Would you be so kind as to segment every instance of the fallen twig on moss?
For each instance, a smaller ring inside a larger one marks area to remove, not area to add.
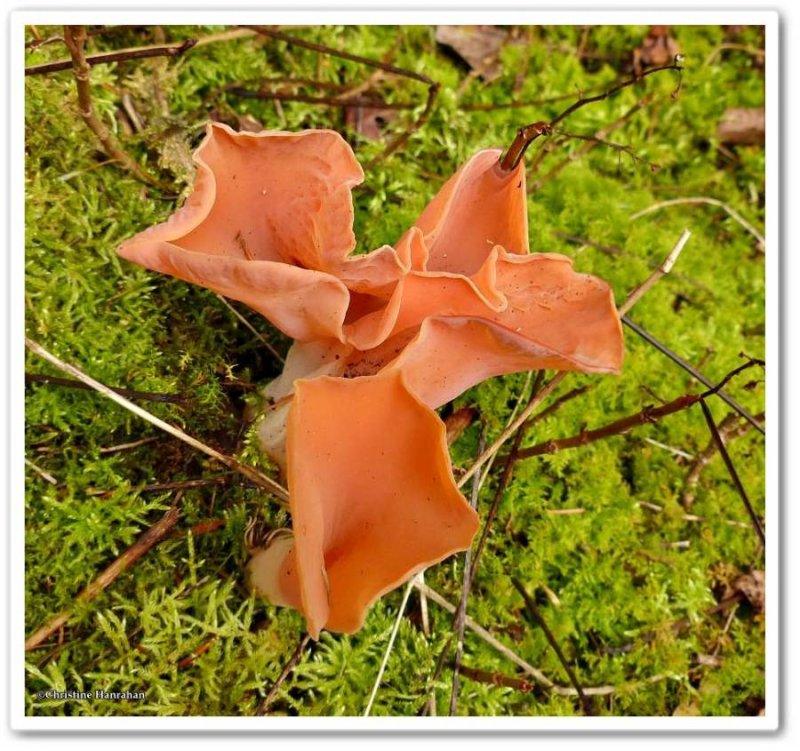
[[[731,459],[724,442],[718,430],[706,401],[704,398],[701,402],[701,407],[709,429],[711,433],[737,491],[742,499],[749,516],[762,545],[765,545],[765,534],[760,520],[754,509],[736,469]]]
[[[263,700],[257,707],[254,714],[257,716],[265,716],[269,707],[275,699],[281,687],[301,659],[303,653],[310,640],[310,636],[305,634],[300,641],[276,680]]]
[[[92,103],[90,80],[90,67],[84,52],[87,36],[86,28],[82,26],[64,26],[64,41],[71,55],[72,67],[76,84],[79,112],[85,124],[95,135],[108,155],[130,172],[138,179],[148,184],[168,192],[169,189],[148,173],[123,149],[97,114]]]
[[[702,472],[718,451],[716,440],[712,436],[706,448],[695,457],[684,482],[684,488],[682,492],[681,501],[684,507],[688,508],[693,504],[695,497],[695,489],[699,482]],[[738,415],[731,413],[717,426],[721,439],[726,443],[745,434],[751,427],[749,423],[741,421]],[[763,419],[764,413],[756,415],[756,419]]]
[[[512,583],[522,597],[529,616],[539,625],[546,637],[549,644],[556,654],[571,682],[581,703],[584,714],[589,715],[593,714],[592,709],[577,677],[559,645],[557,640],[522,583],[515,577],[511,577]]]
[[[674,70],[680,74],[683,68],[678,63],[651,68],[638,76],[628,79],[597,95],[586,97],[582,97],[554,118],[548,122],[539,121],[523,127],[518,130],[513,142],[500,161],[502,170],[511,171],[516,168],[531,143],[541,135],[551,135],[555,126],[577,110],[591,103],[607,99],[620,91],[641,81],[648,76],[666,70]],[[672,94],[676,94],[681,85],[679,80],[678,89]]]
[[[272,494],[276,499],[284,503],[288,501],[288,492],[278,483],[257,470],[242,463],[233,457],[221,453],[194,438],[178,428],[158,418],[101,383],[95,380],[76,367],[64,362],[49,352],[36,342],[26,337],[26,346],[33,352],[42,357],[61,370],[68,373],[103,395],[159,428],[197,449],[243,475]]]
[[[132,48],[128,48],[84,57],[85,63],[89,66],[119,62],[136,59],[142,59],[158,57],[176,57],[181,55],[197,44],[197,39],[190,38],[178,44],[166,45],[150,45]],[[69,60],[62,60],[31,66],[25,68],[25,75],[39,75],[68,70],[74,66],[74,58]],[[67,33],[63,40],[67,41]]]
[[[90,602],[113,583],[119,575],[132,566],[152,548],[167,537],[180,518],[178,506],[183,494],[179,493],[170,507],[160,520],[141,535],[138,540],[105,569],[74,598],[76,603]],[[25,652],[39,648],[54,633],[67,624],[73,616],[73,609],[65,609],[40,628],[25,641]]]
[[[744,219],[739,213],[723,202],[713,198],[707,197],[691,197],[687,198],[680,198],[663,201],[652,205],[642,210],[631,215],[630,219],[634,220],[663,208],[679,205],[705,204],[721,208],[725,212],[757,240],[759,251],[763,253],[766,246],[765,237],[751,224]]]

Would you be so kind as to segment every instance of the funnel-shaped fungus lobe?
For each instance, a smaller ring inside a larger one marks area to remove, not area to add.
[[[288,421],[288,481],[294,533],[293,547],[280,539],[282,557],[269,547],[255,556],[250,566],[251,582],[278,601],[300,606],[306,616],[309,632],[315,639],[322,628],[351,633],[361,628],[367,609],[376,599],[422,569],[469,545],[478,525],[477,516],[454,485],[443,422],[406,387],[401,373],[387,373],[355,380],[326,377],[297,381]]]
[[[397,243],[354,257],[352,189],[364,176],[349,146],[335,131],[236,133],[225,125],[212,124],[194,157],[198,170],[193,194],[169,220],[128,240],[119,251],[123,257],[246,303],[294,339],[283,374],[264,390],[271,404],[258,428],[262,446],[288,477],[294,536],[282,535],[254,555],[248,567],[252,587],[275,603],[301,609],[315,638],[322,628],[350,632],[359,629],[370,603],[424,567],[470,545],[478,521],[454,485],[441,422],[432,410],[488,377],[537,368],[619,373],[623,355],[622,330],[609,284],[595,277],[574,271],[571,260],[559,254],[529,253],[524,165],[504,172],[498,150],[480,150],[453,175]]]

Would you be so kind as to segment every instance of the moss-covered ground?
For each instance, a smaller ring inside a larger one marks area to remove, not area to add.
[[[33,715],[248,715],[254,712],[304,633],[301,615],[251,598],[242,582],[247,524],[285,525],[287,516],[256,487],[94,392],[30,382],[26,391],[26,457],[54,481],[28,468],[26,503],[26,622],[28,635],[64,608],[75,612],[68,625],[28,655],[28,712]],[[758,607],[745,602],[719,613],[708,613],[744,571],[763,569],[763,552],[723,462],[715,455],[702,472],[691,509],[681,504],[686,475],[711,438],[698,406],[616,437],[519,463],[506,489],[469,599],[468,614],[514,652],[558,684],[570,683],[542,630],[528,619],[511,577],[524,582],[583,686],[615,687],[592,702],[597,715],[757,715],[764,702],[765,623]],[[764,223],[764,150],[760,145],[730,148],[720,143],[716,128],[726,108],[764,106],[763,70],[753,49],[764,45],[760,28],[740,29],[733,49],[723,27],[686,26],[671,30],[686,60],[679,94],[675,72],[663,72],[579,111],[561,125],[571,133],[593,135],[653,95],[607,138],[630,147],[637,157],[579,139],[543,139],[529,150],[529,210],[532,249],[568,253],[579,269],[608,279],[621,300],[669,251],[685,227],[694,233],[672,274],[661,280],[631,312],[632,318],[715,380],[764,349],[764,257],[751,234],[717,207],[674,205],[632,220],[630,215],[663,200],[701,195],[723,201],[759,229]],[[256,390],[280,372],[280,363],[213,293],[123,262],[114,255],[118,242],[169,216],[180,199],[144,185],[109,161],[79,117],[70,71],[27,78],[26,332],[47,349],[108,385],[186,397],[180,403],[140,403],[204,442],[271,473],[244,417],[258,408]],[[647,27],[551,27],[515,29],[500,55],[500,75],[489,85],[441,49],[428,27],[294,28],[297,36],[418,71],[442,83],[430,117],[397,152],[368,168],[364,186],[354,192],[359,251],[394,242],[458,165],[480,147],[509,145],[518,126],[558,115],[569,99],[514,109],[472,106],[544,99],[613,85],[645,38]],[[92,94],[100,115],[136,159],[184,195],[193,178],[187,159],[210,117],[241,125],[243,117],[268,129],[338,128],[364,165],[424,108],[426,86],[391,74],[371,80],[371,89],[393,102],[415,102],[373,140],[344,125],[341,107],[219,94],[220,87],[245,80],[288,77],[357,85],[374,74],[368,67],[252,35],[198,46],[180,58],[132,61],[92,68]],[[363,713],[400,601],[400,590],[377,602],[359,634],[327,634],[309,647],[267,711],[275,714],[342,715]],[[533,426],[522,445],[575,434],[702,387],[628,329],[624,371],[621,377],[570,375],[556,397],[582,384],[592,388]],[[435,687],[439,714],[448,712],[451,677],[450,660],[434,683],[437,660],[452,633],[451,616],[430,602],[430,634],[421,629],[419,597],[412,595],[372,713],[416,716]],[[458,714],[515,716],[580,714],[577,700],[506,679],[525,678],[515,664],[467,630]],[[521,374],[488,381],[459,398],[456,406],[473,406],[481,416],[451,448],[455,467],[467,467],[477,453],[481,428],[490,441],[503,429],[527,379]],[[166,512],[175,491],[149,489],[154,483],[223,478],[184,492],[177,529],[90,603],[76,603],[76,594]],[[728,444],[731,455],[759,515],[764,513],[764,438],[753,429]],[[133,26],[92,36],[90,52],[154,43],[157,29]],[[428,570],[425,582],[453,603],[460,597],[463,554]],[[38,700],[37,690],[144,691],[143,701]],[[754,368],[730,383],[729,391],[754,414],[764,412],[762,373]],[[290,343],[253,312],[239,311],[282,353]],[[166,41],[219,34],[223,28],[166,27]],[[66,57],[62,43],[28,51],[28,65]],[[140,116],[144,129],[127,133],[119,116],[123,96]],[[497,462],[477,501],[483,518],[492,499],[502,462]],[[27,371],[63,376],[31,353]],[[330,90],[310,85],[282,90],[324,97]],[[717,423],[731,411],[719,400],[709,401]],[[569,155],[577,155],[556,174],[547,175]],[[41,38],[61,32],[56,28],[38,27]]]

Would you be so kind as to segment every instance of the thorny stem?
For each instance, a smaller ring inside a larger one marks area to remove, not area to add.
[[[178,57],[196,45],[198,40],[191,37],[178,45],[151,45],[140,47],[124,49],[85,57],[85,62],[88,66],[125,61],[127,60],[160,57]],[[50,62],[25,68],[25,75],[39,75],[68,70],[74,66],[73,59]],[[65,33],[65,43],[68,35]]]
[[[672,64],[649,69],[640,75],[624,81],[598,95],[581,98],[575,102],[549,122],[539,121],[523,127],[518,130],[513,142],[504,156],[500,160],[501,169],[507,172],[513,171],[518,165],[530,144],[541,135],[551,135],[556,125],[562,121],[575,111],[589,104],[609,98],[623,89],[639,82],[648,76],[661,71],[668,70],[678,71],[679,75],[683,68],[677,64]]]
[[[115,581],[119,575],[132,566],[153,547],[167,537],[179,520],[179,504],[183,493],[179,493],[168,510],[158,522],[151,527],[130,547],[105,569],[74,598],[76,603],[90,602]],[[25,643],[25,652],[39,648],[45,640],[62,627],[72,618],[73,612],[69,609],[65,609],[29,637]]]
[[[168,191],[169,189],[143,170],[139,164],[126,152],[121,148],[117,141],[97,114],[92,103],[90,80],[90,67],[84,52],[88,32],[84,26],[64,26],[64,41],[71,55],[73,72],[76,84],[79,112],[86,125],[95,135],[108,155],[129,171],[138,179],[157,188]]]

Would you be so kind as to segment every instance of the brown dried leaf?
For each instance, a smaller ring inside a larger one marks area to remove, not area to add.
[[[247,114],[238,114],[238,128],[240,132],[248,132],[257,133],[265,130],[264,126],[261,122],[251,115]]]
[[[740,592],[757,612],[763,612],[765,603],[765,577],[763,571],[754,569],[748,573],[741,575],[734,581],[732,585],[735,592]]]
[[[641,75],[643,67],[656,67],[671,64],[680,51],[677,42],[670,34],[671,26],[654,25],[650,27],[648,33],[640,47],[634,50],[634,71],[636,75]]]
[[[346,127],[370,139],[376,140],[380,139],[383,128],[390,122],[396,119],[398,114],[396,110],[383,108],[358,105],[346,106],[344,110]]]
[[[472,423],[477,418],[477,411],[469,407],[463,407],[453,413],[445,419],[448,446],[451,446]]]
[[[494,26],[436,26],[436,42],[451,49],[468,64],[471,69],[479,73],[482,79],[487,82],[491,82],[501,74],[502,69],[497,57],[502,47],[509,39],[509,32]]]
[[[765,108],[730,108],[725,111],[717,129],[717,135],[723,143],[733,145],[740,145],[763,144],[765,137]]]

